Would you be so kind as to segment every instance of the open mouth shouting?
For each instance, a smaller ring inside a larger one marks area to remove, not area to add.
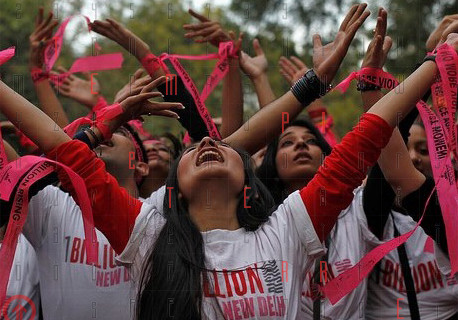
[[[224,162],[224,158],[220,151],[216,148],[212,147],[207,147],[209,148],[204,148],[200,151],[198,155],[197,154],[196,166],[199,166],[206,162],[210,162],[214,161],[222,163]]]

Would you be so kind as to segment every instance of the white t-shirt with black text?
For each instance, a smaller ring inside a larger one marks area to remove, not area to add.
[[[420,226],[405,244],[406,251],[410,264],[411,272],[416,292],[420,315],[422,320],[444,320],[458,313],[458,283],[455,277],[441,273],[436,258],[441,249],[432,243],[431,239]],[[393,250],[381,260],[380,269],[374,269],[369,281],[369,288],[367,308],[367,319],[376,320],[401,318],[410,319],[410,313],[404,280],[401,269],[400,259],[397,250]],[[402,234],[413,229],[416,223],[410,216],[393,211],[393,215],[398,231]],[[383,240],[388,240],[394,238],[393,219],[390,214],[384,230]]]
[[[47,186],[30,200],[28,217],[23,230],[24,234],[29,240],[36,251],[40,278],[44,319],[64,319],[68,320],[95,319],[120,320],[131,319],[134,313],[135,301],[135,293],[132,289],[132,283],[129,272],[125,267],[117,265],[115,261],[115,253],[105,236],[100,231],[96,230],[98,245],[98,262],[96,266],[87,265],[87,258],[83,222],[81,210],[70,195],[53,186]]]
[[[321,262],[318,274],[321,272],[321,279],[322,283],[326,283],[347,270],[360,261],[369,250],[373,248],[373,243],[377,238],[369,231],[362,201],[363,187],[358,187],[354,192],[355,196],[350,206],[340,213],[336,224],[330,233],[330,237],[327,262]],[[352,291],[333,306],[331,304],[328,299],[321,299],[320,308],[321,319],[344,320],[350,320],[365,319],[365,310],[367,294],[367,277]],[[313,305],[316,295],[312,287],[312,282],[315,271],[315,262],[312,268],[307,272],[305,281],[303,286],[302,299],[303,309],[307,319],[313,319]]]
[[[35,320],[39,319],[40,297],[39,278],[38,271],[37,258],[34,249],[22,233],[19,237],[7,287],[6,298],[4,304],[0,310],[0,319],[8,319],[3,317],[4,312],[2,308],[6,308],[8,304],[7,314],[9,319],[26,319]]]
[[[315,258],[323,253],[324,249],[317,236],[298,191],[291,194],[263,225],[253,232],[247,232],[243,228],[233,231],[217,229],[201,233],[204,240],[207,269],[219,271],[208,273],[209,283],[202,286],[204,292],[202,309],[204,319],[303,319],[300,302],[302,286],[306,272]],[[155,205],[143,203],[140,215],[137,217],[133,233],[123,253],[117,257],[119,262],[131,267],[134,280],[139,278],[143,261],[148,258],[149,250],[155,243],[166,221]]]

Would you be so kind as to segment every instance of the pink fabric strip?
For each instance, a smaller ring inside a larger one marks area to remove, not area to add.
[[[457,105],[457,84],[458,56],[455,50],[448,45],[444,44],[438,48],[437,53],[436,61],[440,74],[437,78],[432,88],[433,98],[436,98],[438,109],[438,113],[446,127],[446,133],[450,148],[454,156],[458,159],[457,144],[457,134],[455,122],[455,117]],[[440,110],[441,105],[445,105],[445,110]]]
[[[44,73],[50,74],[50,79],[57,85],[61,83],[68,75],[74,73],[100,70],[119,69],[122,65],[123,58],[121,53],[116,53],[84,57],[75,60],[69,71],[60,75],[53,75],[49,73],[51,71],[60,54],[62,48],[64,33],[69,21],[78,16],[70,16],[65,19],[59,27],[52,39],[46,48],[44,54]],[[90,31],[90,20],[87,16],[83,16],[88,27],[88,31]],[[97,45],[97,49],[101,47]]]
[[[428,204],[433,193],[429,197],[422,216],[414,228],[410,231],[388,241],[376,247],[367,254],[355,265],[333,279],[321,288],[324,296],[329,299],[330,303],[334,305],[354,289],[368,276],[370,272],[380,260],[390,252],[395,249],[400,245],[406,242],[415,231],[421,223]]]
[[[389,73],[385,72],[381,69],[365,67],[358,71],[350,73],[350,75],[334,88],[335,89],[341,91],[342,93],[347,90],[352,80],[356,79],[365,81],[383,88],[390,90],[394,89],[398,85],[398,81]]]
[[[452,275],[458,272],[458,234],[456,231],[458,227],[458,196],[457,183],[454,170],[448,150],[455,154],[456,161],[456,136],[455,115],[456,111],[458,56],[453,48],[446,44],[437,49],[436,63],[438,67],[440,74],[432,88],[433,101],[435,102],[435,108],[440,116],[438,121],[442,129],[442,133],[433,127],[425,127],[428,140],[428,148],[429,152],[433,151],[433,157],[430,157],[434,177],[437,185],[439,201],[446,230],[446,234]],[[440,105],[442,98],[445,101],[446,109]]]
[[[192,96],[196,104],[197,109],[201,117],[205,123],[210,136],[215,139],[221,140],[221,137],[204,103],[201,99],[198,91],[192,79],[183,67],[176,58],[172,55],[166,54],[162,54],[160,58],[164,61],[164,60],[168,59],[171,63],[182,80],[184,84]]]
[[[89,198],[85,186],[83,179],[69,168],[57,162],[33,156],[26,156],[8,164],[0,173],[0,196],[2,200],[9,201],[15,186],[18,186],[11,211],[9,220],[3,243],[0,249],[0,305],[2,305],[6,296],[6,292],[11,268],[15,253],[18,237],[21,232],[27,216],[28,210],[28,190],[34,183],[56,170],[68,176],[72,184],[73,188],[70,193],[80,207],[82,212],[86,241],[86,246],[88,261],[91,264],[96,264],[98,258],[97,253],[97,241]],[[2,143],[0,148],[4,148]]]
[[[122,106],[118,103],[99,110],[93,113],[94,115],[94,120],[87,117],[84,117],[77,119],[65,127],[64,130],[71,139],[75,134],[79,127],[86,124],[95,125],[101,132],[103,136],[104,141],[112,138],[112,134],[106,122],[111,120],[123,112]]]
[[[15,47],[13,46],[9,48],[4,50],[0,51],[0,65],[4,64],[6,62],[12,58],[15,54]]]
[[[112,53],[110,54],[106,54],[95,56],[89,56],[76,59],[71,67],[68,72],[63,73],[59,74],[49,74],[50,79],[54,84],[59,85],[71,74],[79,72],[96,71],[118,69],[122,67],[123,57],[121,53]]]
[[[446,230],[447,241],[452,271],[453,276],[458,270],[458,235],[456,231],[458,227],[458,215],[456,211],[458,207],[458,190],[450,155],[445,140],[447,127],[424,102],[420,101],[417,106],[425,127],[435,183]],[[329,282],[321,289],[333,305],[358,286],[361,281],[366,277],[376,264],[388,253],[407,241],[420,224],[430,199],[428,199],[423,215],[413,230],[380,245],[368,253],[354,266]],[[439,60],[436,58],[442,80],[449,81],[448,76],[444,71],[453,70],[453,68],[439,67],[441,63],[454,61],[456,75],[458,59],[456,53],[452,58],[446,58],[448,52],[450,57],[452,48],[444,45],[438,49]],[[452,82],[437,88],[433,95],[441,91],[445,95],[456,96],[456,78]],[[375,80],[369,77],[369,82],[381,86],[380,77],[383,74],[379,73]],[[452,111],[456,113],[456,99],[452,104]],[[344,85],[340,87],[346,90],[349,86]],[[348,79],[355,76],[353,74],[344,81],[348,83]],[[394,78],[384,75],[387,79]]]

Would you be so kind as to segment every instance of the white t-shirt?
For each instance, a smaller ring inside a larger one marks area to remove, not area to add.
[[[444,320],[458,312],[458,284],[456,279],[441,273],[438,267],[434,250],[424,250],[428,237],[420,226],[405,244],[407,254],[416,291],[421,320]],[[375,269],[369,280],[369,290],[367,308],[367,319],[373,320],[380,319],[396,319],[398,311],[400,316],[410,320],[410,314],[400,262],[397,250],[393,250],[382,259],[378,276]],[[417,223],[409,216],[393,211],[397,229],[402,234],[411,230]],[[390,214],[384,230],[384,239],[386,240],[394,238],[393,220]],[[441,250],[435,245],[435,251]],[[399,302],[399,310],[397,307]]]
[[[228,272],[209,272],[209,286],[203,286],[204,293],[202,309],[204,319],[302,319],[300,304],[300,295],[305,274],[316,256],[323,254],[324,249],[318,238],[299,193],[294,191],[278,208],[267,221],[254,232],[248,232],[243,229],[232,231],[218,229],[201,233],[204,239],[206,258],[206,268],[220,271],[225,268]],[[144,203],[140,215],[137,217],[133,233],[123,253],[117,258],[119,262],[131,266],[135,280],[139,277],[143,261],[148,258],[149,250],[155,243],[160,232],[166,221],[157,208],[150,204]]]
[[[326,283],[353,266],[373,247],[372,243],[376,240],[375,236],[368,230],[367,221],[363,208],[362,196],[364,188],[360,187],[354,191],[355,197],[349,207],[341,212],[338,218],[336,226],[331,230],[328,257],[328,263],[321,263],[321,279]],[[356,288],[344,297],[336,304],[332,306],[328,299],[321,300],[321,319],[344,320],[365,319],[365,309],[367,294],[367,279],[364,279]],[[315,269],[315,263],[313,267],[307,272],[302,294],[302,302],[304,311],[308,320],[313,318],[313,296],[311,286]]]
[[[37,259],[34,249],[24,236],[20,233],[19,237],[9,279],[4,308],[8,302],[8,308],[7,315],[9,319],[26,319],[35,320],[39,318],[40,298],[40,294],[38,270]],[[4,320],[2,307],[0,309],[0,319]]]
[[[129,273],[127,269],[115,263],[115,253],[108,241],[100,231],[96,230],[98,242],[98,267],[88,265],[85,244],[85,237],[81,211],[70,195],[53,186],[48,186],[31,199],[29,206],[29,212],[23,232],[36,250],[40,275],[43,311],[45,319],[64,319],[69,320],[94,319],[130,319],[134,313],[135,295]]]

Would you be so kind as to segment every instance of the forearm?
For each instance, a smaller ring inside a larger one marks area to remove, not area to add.
[[[370,91],[363,91],[362,90],[361,95],[363,105],[363,109],[365,113],[366,112],[376,103],[384,96],[381,90],[372,90]]]
[[[3,140],[3,143],[5,150],[8,162],[11,162],[16,160],[20,157],[19,156],[14,148],[5,140]]]
[[[275,100],[259,111],[249,119],[249,126],[243,126],[230,136],[224,139],[224,140],[233,147],[243,149],[252,154],[253,154],[261,148],[266,145],[279,134],[281,133],[282,127],[282,120],[285,113],[289,115],[289,119],[290,121],[296,117],[303,109],[302,105],[289,90],[288,92],[281,97]]]
[[[428,89],[432,85],[437,69],[435,62],[427,61],[420,66],[419,68],[397,87],[392,90],[371,107],[367,112],[378,115],[393,127],[397,125],[399,120],[405,117],[415,105],[423,96]]]
[[[27,100],[10,88],[7,85],[0,81],[0,96],[2,97],[0,100],[0,111],[19,129],[36,144],[43,152],[47,152],[61,144],[71,140],[54,121],[42,111],[36,107]]]
[[[383,173],[385,178],[396,194],[396,199],[397,203],[408,194],[417,189],[424,183],[425,179],[424,175],[416,169],[411,160],[403,139],[397,127],[395,128],[388,144],[382,151],[378,163]],[[374,105],[381,99],[383,98],[383,93],[379,90],[367,91],[361,94],[365,111],[370,109]]]
[[[241,76],[238,59],[230,58],[228,60],[229,66],[229,70],[223,81],[222,108],[222,119],[221,134],[222,138],[229,136],[242,126],[243,122],[243,94]]]
[[[408,194],[417,189],[424,183],[425,177],[421,172],[416,169],[411,160],[406,147],[398,129],[395,128],[388,144],[382,151],[378,163],[386,179],[393,189],[396,194],[396,199],[397,204]]]
[[[259,106],[261,109],[272,102],[276,99],[275,95],[272,89],[266,73],[263,73],[263,74],[256,78],[251,79],[255,88],[255,92],[256,92],[259,104]]]
[[[38,98],[41,110],[49,116],[59,127],[63,128],[69,124],[69,121],[65,112],[62,106],[48,80],[44,80],[35,84],[35,88]]]

